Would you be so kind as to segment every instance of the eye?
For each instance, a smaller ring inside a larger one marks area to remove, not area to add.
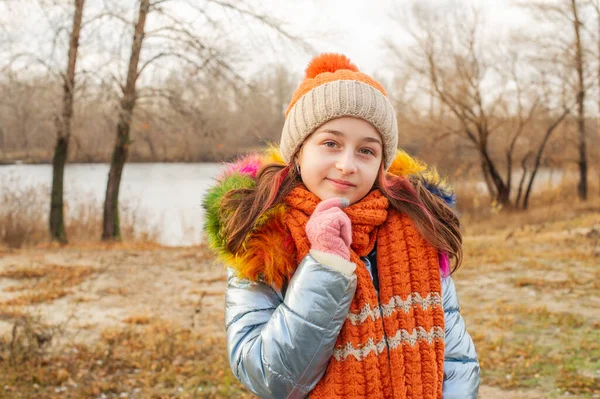
[[[333,141],[327,141],[322,144],[325,146],[331,148],[335,148],[337,145],[337,143]]]
[[[361,154],[368,155],[375,155],[375,152],[372,150],[368,148],[363,148],[359,150]]]

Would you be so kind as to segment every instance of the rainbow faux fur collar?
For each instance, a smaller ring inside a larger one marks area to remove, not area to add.
[[[223,230],[224,221],[219,208],[224,194],[235,189],[255,187],[258,171],[265,165],[272,163],[284,164],[278,148],[270,147],[263,152],[247,155],[234,162],[226,164],[224,170],[216,179],[216,184],[209,189],[203,201],[203,207],[205,211],[204,229],[210,246],[217,251],[219,259],[237,272],[238,276],[255,281],[261,280],[280,289],[293,273],[296,267],[293,257],[289,256],[292,249],[291,239],[284,226],[283,219],[286,209],[285,204],[278,204],[258,218],[252,231],[247,237],[241,250],[232,254],[226,247],[226,237]],[[411,157],[403,151],[398,151],[388,172],[398,176],[415,176],[421,179],[429,191],[443,199],[449,205],[454,206],[455,198],[446,181],[440,178],[435,169],[428,169],[425,164]]]

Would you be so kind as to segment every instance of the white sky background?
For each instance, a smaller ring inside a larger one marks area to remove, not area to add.
[[[307,40],[317,51],[344,52],[360,69],[369,74],[383,74],[390,67],[383,45],[384,38],[391,38],[400,43],[407,41],[408,36],[391,17],[395,9],[407,5],[407,1],[395,0],[250,0],[249,3],[283,21],[285,28],[293,34]],[[242,75],[251,75],[265,63],[280,62],[286,64],[293,72],[302,73],[311,55],[297,47],[270,40],[254,26],[237,26],[232,22],[228,27],[229,37],[252,46],[256,49],[238,55],[245,60]],[[12,44],[12,52],[20,47],[31,49],[32,43],[42,37],[49,41],[40,30],[44,24],[52,20],[53,16],[42,17],[36,0],[0,0],[0,35],[19,39],[20,43]],[[491,33],[500,34],[524,26],[530,20],[527,11],[511,5],[511,0],[463,0],[479,6],[485,13],[486,27]],[[122,47],[126,54],[131,41],[120,44],[104,43],[102,51],[114,50],[114,47]],[[87,0],[84,18],[93,14],[93,10],[101,3],[97,0]],[[138,8],[132,7],[130,12],[124,12],[125,17],[134,20]],[[66,59],[66,51],[56,51],[57,60]],[[448,7],[448,0],[433,0],[441,7]],[[63,34],[61,45],[65,48],[68,44],[68,34]],[[188,11],[183,7],[177,10],[184,14]],[[71,21],[63,21],[68,28]],[[120,2],[123,6],[130,1]],[[174,1],[170,7],[178,3]]]
[[[395,10],[406,5],[407,1],[397,0],[354,0],[298,1],[281,1],[273,0],[271,9],[282,18],[289,14],[294,17],[288,21],[292,31],[299,33],[305,32],[309,33],[327,28],[331,30],[325,39],[318,39],[313,42],[319,51],[343,52],[362,70],[368,74],[381,73],[382,68],[389,68],[383,43],[384,38],[391,38],[400,43],[406,42],[409,38],[406,32],[399,28],[399,24],[391,19]],[[480,7],[485,12],[487,24],[491,32],[502,34],[524,25],[530,19],[526,11],[512,6],[510,0],[463,0]],[[292,61],[290,65],[299,72],[302,72],[309,57],[305,55],[291,53],[285,55]],[[440,8],[448,6],[448,0],[436,0],[432,3],[439,3]]]

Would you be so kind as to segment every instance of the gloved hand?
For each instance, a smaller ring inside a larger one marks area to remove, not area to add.
[[[350,218],[341,210],[349,205],[349,201],[344,198],[332,198],[319,203],[307,223],[306,228],[307,236],[311,244],[311,249],[333,254],[339,256],[348,261],[350,260],[350,248],[352,236]]]

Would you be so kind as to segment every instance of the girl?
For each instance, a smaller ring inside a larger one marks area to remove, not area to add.
[[[475,350],[460,313],[448,259],[452,257],[457,268],[462,258],[460,224],[451,206],[454,196],[444,189],[438,177],[397,148],[398,132],[396,114],[381,85],[360,71],[342,54],[322,54],[311,61],[286,113],[279,151],[272,148],[263,154],[251,155],[228,167],[204,200],[209,241],[229,266],[226,302],[226,324],[229,358],[233,373],[246,387],[261,398],[461,398],[476,398],[479,384],[479,366]]]

